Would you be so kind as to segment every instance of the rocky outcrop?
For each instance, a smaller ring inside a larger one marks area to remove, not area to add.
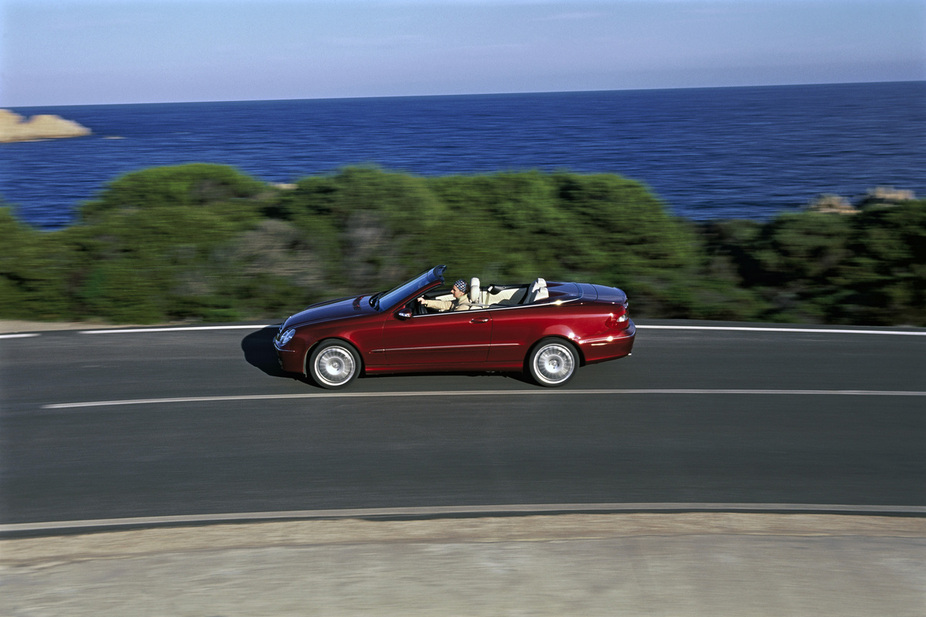
[[[855,214],[859,211],[845,198],[837,195],[826,194],[818,197],[806,207],[808,210],[827,213],[850,214]]]
[[[894,206],[917,199],[914,191],[897,189],[890,187],[878,187],[868,191],[865,196],[853,204],[843,197],[829,194],[821,195],[807,205],[806,209],[811,211],[842,214],[857,214],[863,209],[875,206]]]
[[[858,204],[860,208],[874,206],[897,205],[908,201],[912,201],[916,199],[915,193],[909,190],[905,190],[882,186],[874,189],[870,189]]]
[[[91,130],[75,122],[53,115],[36,115],[27,120],[21,116],[8,110],[0,110],[0,142],[15,142],[86,136],[92,134]]]

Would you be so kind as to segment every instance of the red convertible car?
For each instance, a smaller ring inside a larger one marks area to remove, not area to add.
[[[443,288],[445,266],[439,265],[388,291],[318,303],[286,319],[273,341],[283,370],[311,377],[321,388],[344,388],[360,374],[487,371],[528,372],[538,385],[554,387],[567,383],[579,366],[630,355],[636,330],[629,317],[627,297],[620,289],[593,284],[537,281],[519,285],[481,285],[478,279],[454,284],[455,290]]]

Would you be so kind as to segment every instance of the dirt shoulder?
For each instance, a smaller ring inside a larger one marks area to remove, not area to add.
[[[87,322],[43,322],[20,320],[0,320],[0,334],[11,334],[66,330],[75,330],[93,328],[108,327],[104,324],[98,324]]]
[[[21,320],[0,320],[0,334],[14,334],[73,330],[121,328],[146,327],[155,327],[177,325],[183,325],[179,324],[138,325],[124,324],[117,325],[101,322],[48,322]]]
[[[233,524],[93,533],[62,536],[0,540],[0,563],[15,564],[68,561],[170,552],[186,552],[204,550],[347,544],[400,543],[476,543],[562,541],[636,537],[706,535],[815,537],[836,536],[912,538],[926,538],[926,518],[857,515],[721,513],[629,513],[625,514],[577,514],[397,521],[349,519]]]
[[[531,615],[537,617],[655,616],[734,617],[769,615],[813,615],[819,617],[860,617],[872,615],[922,615],[926,595],[926,519],[848,515],[701,513],[651,514],[631,513],[612,515],[566,515],[399,521],[346,519],[143,530],[0,541],[0,615],[68,615],[72,617],[123,617],[127,615],[198,615],[300,617],[306,615],[399,617]]]

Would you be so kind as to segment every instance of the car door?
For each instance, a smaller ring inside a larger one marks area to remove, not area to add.
[[[384,324],[383,347],[387,365],[409,367],[418,365],[424,368],[440,365],[463,368],[470,366],[477,368],[486,360],[491,339],[492,321],[488,310],[465,310],[403,317],[397,312]]]

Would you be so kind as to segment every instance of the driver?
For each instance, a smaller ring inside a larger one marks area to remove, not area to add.
[[[451,291],[454,298],[453,300],[430,300],[423,297],[418,297],[418,302],[429,308],[433,308],[442,311],[448,311],[469,310],[471,303],[465,294],[467,287],[466,282],[461,279],[456,281]]]

